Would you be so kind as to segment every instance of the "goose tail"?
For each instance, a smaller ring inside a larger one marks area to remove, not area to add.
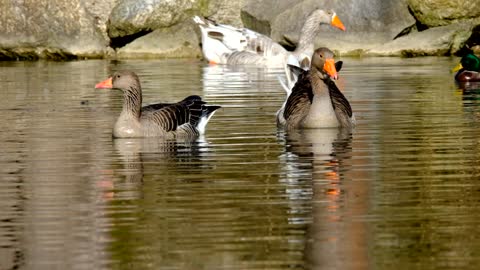
[[[206,127],[209,121],[216,111],[217,110],[221,108],[221,106],[215,105],[203,105],[202,108],[202,115],[196,127],[200,134],[204,134],[206,129]]]
[[[193,21],[198,25],[202,27],[208,27],[209,25],[208,21],[204,19],[199,16],[195,15],[193,18]]]
[[[215,105],[207,105],[206,106],[207,102],[203,101],[200,96],[196,95],[190,95],[180,102],[184,104],[188,107],[190,114],[190,118],[189,122],[191,126],[197,130],[200,135],[205,133],[206,127],[208,122],[213,115],[221,106]]]

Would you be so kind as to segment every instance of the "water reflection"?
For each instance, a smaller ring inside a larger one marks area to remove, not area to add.
[[[284,100],[284,92],[275,78],[283,71],[205,65],[200,61],[181,60],[143,61],[1,62],[0,121],[0,213],[0,269],[50,269],[61,268],[90,269],[312,269],[423,268],[475,269],[478,264],[479,234],[480,119],[477,88],[470,85],[458,92],[448,68],[457,60],[446,58],[374,58],[370,59],[345,59],[339,83],[357,115],[357,126],[353,133],[327,129],[277,135],[275,113]],[[164,142],[146,139],[112,139],[112,126],[121,108],[121,96],[118,92],[93,90],[94,84],[115,70],[132,69],[138,73],[144,87],[145,103],[170,102],[195,93],[222,107],[210,122],[203,140],[192,142]]]
[[[349,213],[366,214],[366,208],[362,208],[359,212],[357,207],[348,203],[353,200],[347,195],[362,192],[366,188],[364,184],[352,184],[352,180],[349,176],[352,145],[352,131],[347,129],[325,129],[303,130],[291,132],[285,135],[281,133],[279,137],[285,140],[285,153],[281,158],[287,168],[284,181],[292,203],[308,194],[311,202],[311,209],[308,216],[312,216],[305,231],[305,262],[308,269],[355,269],[364,268],[367,264],[368,260],[365,235],[365,225],[361,223],[355,223],[351,224],[349,220],[345,220]],[[303,190],[298,188],[305,182]],[[343,256],[351,258],[346,261]]]
[[[118,138],[113,140],[113,145],[119,156],[122,167],[115,171],[117,176],[124,176],[123,180],[102,184],[111,187],[117,190],[121,190],[121,193],[116,193],[117,199],[137,199],[142,196],[136,193],[142,190],[144,171],[144,164],[147,164],[149,170],[157,172],[166,172],[171,173],[175,168],[184,166],[190,167],[193,171],[195,167],[202,167],[201,156],[202,151],[206,151],[208,144],[201,136],[199,139],[184,141],[168,140],[164,140],[157,138]]]

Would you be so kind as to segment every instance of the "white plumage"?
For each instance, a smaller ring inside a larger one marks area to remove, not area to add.
[[[219,24],[213,21],[195,16],[193,19],[195,23],[199,25],[202,35],[202,50],[205,58],[211,63],[224,64],[250,64],[271,67],[284,67],[290,57],[294,57],[299,66],[304,62],[308,62],[307,67],[309,64],[310,58],[313,53],[313,41],[319,30],[321,24],[330,24],[343,30],[346,29],[333,11],[325,11],[321,9],[317,9],[308,16],[302,28],[299,43],[295,51],[289,52],[279,44],[266,36],[246,28],[237,28],[229,25]]]

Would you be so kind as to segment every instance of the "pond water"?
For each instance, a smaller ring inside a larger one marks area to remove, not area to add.
[[[433,58],[345,58],[338,85],[350,102],[356,115],[357,127],[351,133],[325,129],[286,134],[275,127],[275,114],[285,95],[276,79],[283,71],[242,67],[210,66],[198,60],[157,60],[45,62],[0,62],[0,140],[0,269],[476,269],[480,263],[480,86],[471,86],[463,90],[456,86],[449,71],[459,59]],[[121,108],[120,92],[94,89],[94,85],[115,70],[130,69],[139,74],[144,90],[144,103],[177,101],[190,94],[202,95],[209,103],[223,106],[208,123],[206,136],[193,143],[164,142],[154,139],[111,139],[112,126]]]

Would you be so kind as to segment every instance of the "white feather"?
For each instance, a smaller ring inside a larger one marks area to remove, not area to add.
[[[201,118],[198,124],[196,128],[201,136],[202,135],[205,133],[206,127],[210,119],[215,113],[217,111],[214,111],[209,114],[209,115],[201,117]]]

